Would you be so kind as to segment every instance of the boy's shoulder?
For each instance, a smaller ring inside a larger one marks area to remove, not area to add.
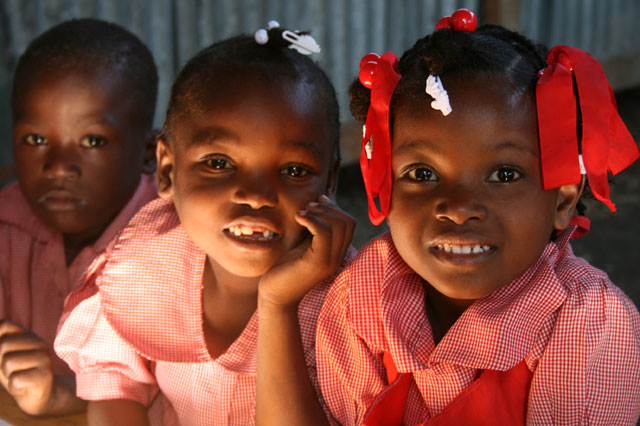
[[[18,182],[15,182],[0,190],[0,224],[10,228],[18,229],[35,239],[45,241],[51,238],[53,233],[36,215],[30,207],[21,190]]]

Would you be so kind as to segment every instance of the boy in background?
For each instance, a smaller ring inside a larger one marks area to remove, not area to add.
[[[14,157],[17,181],[0,192],[0,348],[0,382],[27,414],[37,415],[70,413],[84,410],[84,402],[75,397],[75,379],[65,363],[55,356],[52,347],[64,300],[88,266],[114,236],[144,204],[156,197],[157,193],[152,173],[155,136],[152,127],[157,91],[157,71],[151,53],[137,37],[117,25],[93,19],[78,19],[64,22],[50,29],[32,41],[20,58],[15,73],[11,96]]]

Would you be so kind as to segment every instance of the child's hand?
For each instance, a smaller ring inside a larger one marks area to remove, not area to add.
[[[351,216],[337,207],[328,197],[322,195],[317,202],[312,202],[307,205],[305,210],[298,212],[295,220],[309,231],[310,236],[306,238],[297,246],[288,252],[261,278],[259,288],[259,305],[280,308],[284,308],[296,306],[306,293],[314,286],[328,277],[341,265],[352,238],[355,226],[355,222]]]
[[[47,343],[31,332],[5,320],[0,320],[0,383],[14,398],[22,410],[29,414],[38,415],[46,412],[52,395],[54,383],[54,375],[51,368],[51,360]]]

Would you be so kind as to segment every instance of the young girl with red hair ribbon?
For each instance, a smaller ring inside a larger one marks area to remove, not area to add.
[[[317,342],[318,377],[324,398],[335,422],[345,425],[519,425],[636,425],[640,410],[640,315],[630,300],[602,272],[574,255],[569,242],[589,229],[580,200],[587,191],[614,211],[606,176],[619,173],[638,158],[638,148],[618,115],[614,97],[600,64],[584,50],[559,45],[548,52],[521,35],[498,26],[485,25],[477,29],[471,12],[462,9],[439,23],[436,31],[419,40],[398,61],[392,53],[364,56],[359,77],[350,88],[352,113],[365,124],[361,162],[372,223],[381,223],[386,217],[390,231],[369,242],[335,281],[319,318]]]

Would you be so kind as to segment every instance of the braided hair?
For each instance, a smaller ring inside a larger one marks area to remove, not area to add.
[[[398,67],[401,77],[390,102],[390,128],[392,128],[398,99],[424,96],[425,79],[430,73],[445,78],[478,76],[493,77],[502,77],[511,84],[515,94],[529,93],[535,103],[535,90],[538,79],[538,72],[547,66],[546,58],[548,51],[547,47],[535,43],[521,34],[496,25],[483,25],[473,32],[440,29],[418,40],[413,47],[406,51],[399,60]],[[370,91],[356,78],[349,87],[351,114],[360,122],[365,123],[370,103]],[[581,200],[576,207],[580,215],[586,208]],[[578,110],[578,140],[581,140],[581,122]],[[583,194],[591,198],[586,185]]]
[[[325,72],[310,58],[289,48],[290,43],[282,38],[283,28],[276,27],[268,30],[268,42],[263,45],[257,43],[252,36],[242,35],[219,41],[205,48],[195,55],[180,71],[172,87],[163,133],[165,138],[170,142],[172,131],[185,115],[189,114],[203,102],[203,88],[223,76],[245,75],[249,71],[252,77],[260,79],[269,84],[279,81],[302,82],[308,84],[312,91],[310,95],[322,102],[327,126],[330,131],[334,151],[333,158],[339,160],[339,108],[334,87]]]

